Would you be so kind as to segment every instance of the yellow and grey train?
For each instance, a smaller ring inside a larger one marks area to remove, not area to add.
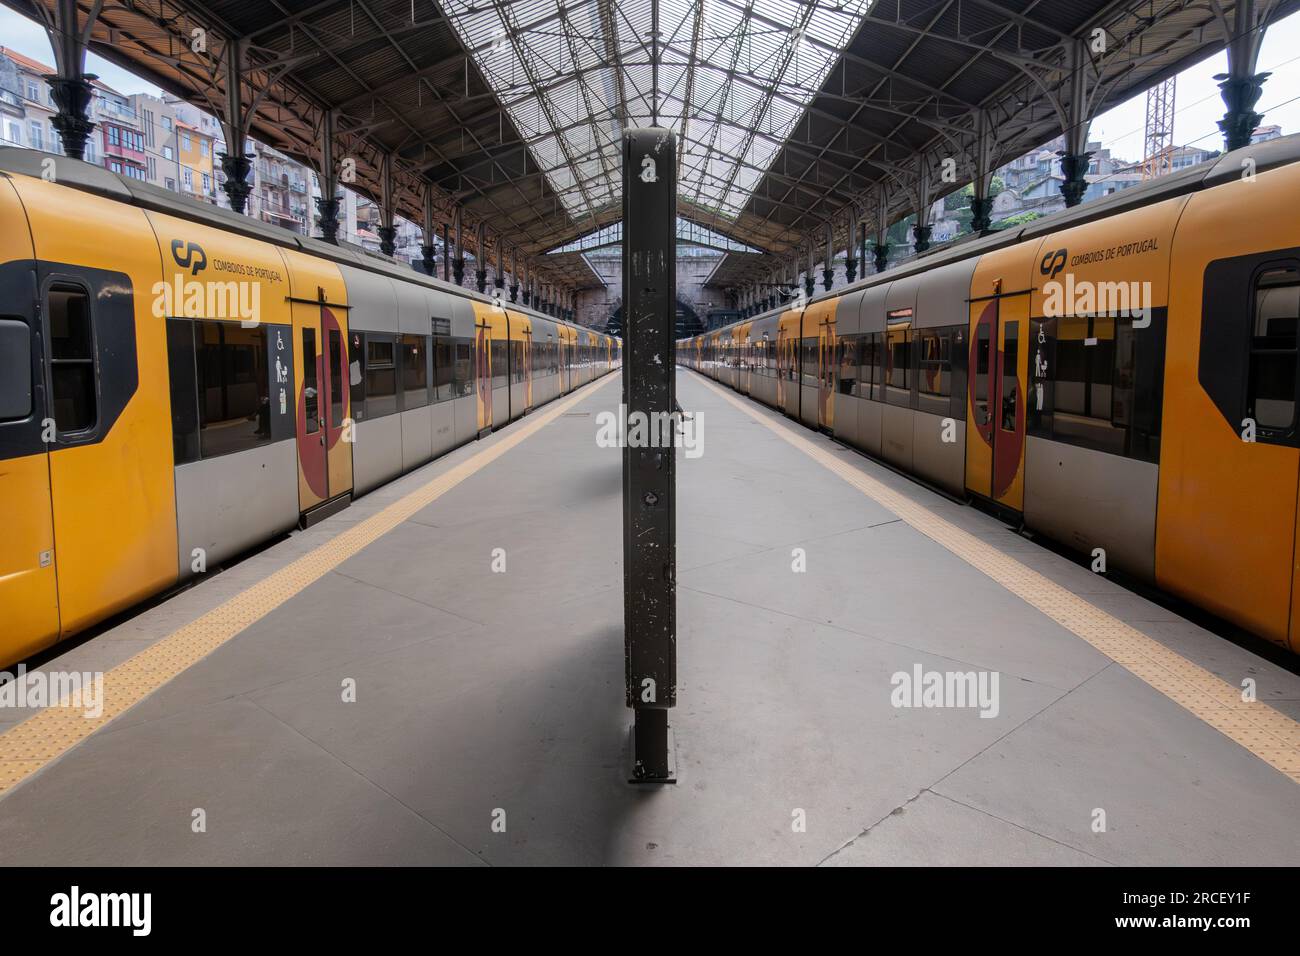
[[[808,302],[803,308],[772,311],[679,343],[678,361],[954,495],[983,502],[1004,517],[1178,596],[1294,652],[1300,652],[1300,569],[1296,548],[1300,462],[1297,330],[1300,314],[1300,135],[1259,144],[1039,221],[953,246]]]
[[[502,304],[349,247],[334,246],[182,197],[98,167],[29,150],[0,149],[0,622],[0,666],[7,666],[269,538],[337,510],[359,495],[610,371],[620,363],[620,342],[522,307]]]

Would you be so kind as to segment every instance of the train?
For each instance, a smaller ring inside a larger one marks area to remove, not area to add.
[[[610,336],[424,275],[356,247],[316,240],[86,163],[32,150],[0,148],[0,483],[0,666],[8,666],[293,529],[320,521],[361,495],[620,367],[622,343]]]
[[[1300,455],[1297,425],[1297,329],[1300,319],[1300,135],[1265,141],[1024,225],[953,244],[840,289],[791,303],[678,342],[677,361],[903,472],[1088,557],[1093,570],[1120,571],[1295,653],[1300,652],[1300,566],[1296,557]]]

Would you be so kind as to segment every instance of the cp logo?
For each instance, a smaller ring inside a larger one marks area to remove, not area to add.
[[[1067,250],[1063,249],[1048,252],[1043,258],[1040,264],[1040,273],[1051,278],[1057,274],[1065,267],[1067,260]]]
[[[207,266],[206,253],[200,245],[196,243],[176,239],[171,242],[171,252],[176,263],[183,269],[190,268],[192,276],[196,274]]]

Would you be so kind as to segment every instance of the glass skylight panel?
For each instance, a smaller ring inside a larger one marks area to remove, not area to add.
[[[620,128],[623,116],[635,126],[657,122],[679,130],[679,195],[719,215],[735,219],[869,10],[874,0],[659,0],[659,32],[652,37],[652,0],[608,0],[608,16],[602,15],[601,0],[584,0],[565,7],[563,16],[551,0],[446,0],[445,8],[452,25],[521,134],[570,217],[586,217],[619,200],[621,184]],[[651,56],[657,50],[657,79]],[[625,102],[619,103],[620,79]]]

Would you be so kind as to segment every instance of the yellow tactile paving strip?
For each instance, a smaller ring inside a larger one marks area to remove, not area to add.
[[[1264,703],[1243,701],[1239,689],[987,543],[947,521],[799,434],[798,427],[757,412],[746,402],[701,375],[699,379],[721,397],[915,528],[1137,676],[1144,682],[1300,784],[1300,724]]]
[[[68,697],[0,734],[0,796],[61,755],[352,556],[546,426],[618,375],[609,375],[578,390],[569,397],[514,423],[499,439],[437,477],[331,539],[105,673],[102,715],[88,719],[81,708],[72,706]]]

